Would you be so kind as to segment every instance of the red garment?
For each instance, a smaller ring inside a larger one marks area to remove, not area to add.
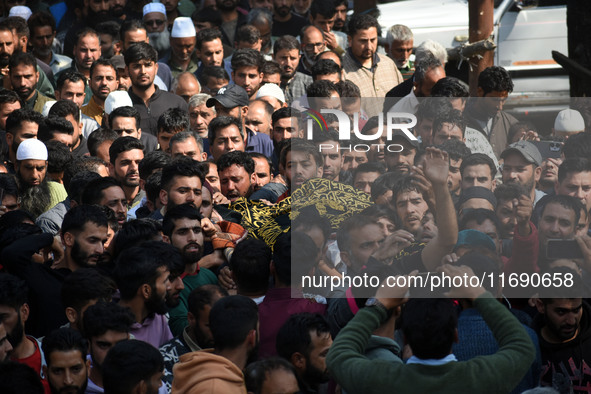
[[[24,339],[30,341],[34,344],[35,348],[35,352],[31,356],[21,359],[11,359],[11,360],[28,366],[34,370],[40,377],[41,381],[43,385],[45,394],[52,394],[47,380],[43,378],[42,369],[42,357],[40,349],[37,340],[28,336]]]
[[[279,330],[291,315],[304,312],[314,313],[318,313],[322,315],[326,314],[327,305],[317,303],[313,300],[303,298],[301,290],[289,288],[276,288],[268,290],[263,301],[259,306],[260,338],[259,358],[261,359],[277,355],[276,348],[276,337]]]

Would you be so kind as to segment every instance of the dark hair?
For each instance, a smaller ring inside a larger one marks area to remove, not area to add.
[[[486,165],[489,167],[491,175],[491,179],[495,179],[494,178],[497,172],[497,170],[493,161],[488,155],[481,153],[473,153],[466,157],[465,157],[460,166],[460,172],[462,176],[465,169],[470,166],[481,165]]]
[[[569,137],[564,143],[562,149],[562,153],[566,159],[577,157],[587,158],[591,157],[591,133],[587,132],[580,132],[576,134]]]
[[[282,325],[277,334],[276,343],[276,348],[278,355],[290,361],[292,355],[297,352],[302,354],[308,359],[312,350],[312,343],[311,332],[315,332],[317,336],[328,333],[330,336],[330,331],[328,323],[325,317],[319,314],[305,313],[300,313],[290,316],[286,322]]]
[[[88,349],[88,342],[82,335],[80,332],[71,328],[59,328],[50,333],[43,339],[42,348],[47,366],[51,367],[51,353],[56,351],[60,352],[79,351],[81,355],[82,362],[86,362],[86,358]]]
[[[376,221],[381,218],[386,218],[395,225],[396,229],[400,229],[403,225],[401,220],[398,216],[393,210],[386,206],[374,204],[361,211],[360,215],[368,216],[368,217],[372,218]]]
[[[482,88],[485,95],[494,91],[501,92],[505,91],[511,94],[514,86],[511,78],[507,70],[499,66],[492,66],[483,70],[478,77],[478,87]]]
[[[61,300],[64,307],[71,307],[80,315],[82,310],[89,302],[95,300],[109,302],[116,289],[116,285],[112,279],[103,275],[94,268],[79,268],[66,277],[62,285],[61,292]]]
[[[196,37],[196,49],[201,52],[202,45],[206,42],[210,42],[218,39],[222,40],[222,34],[220,30],[216,28],[209,28],[205,29],[202,29],[197,32]]]
[[[98,34],[107,34],[111,36],[114,42],[120,41],[120,28],[121,30],[120,23],[113,21],[105,21],[96,25],[96,30]],[[91,73],[92,76],[92,70]]]
[[[371,187],[371,198],[373,202],[380,196],[387,192],[387,191],[392,190],[396,182],[401,175],[393,173],[386,173],[379,176],[373,183]]]
[[[300,111],[294,108],[290,107],[283,107],[272,113],[271,119],[272,117],[272,124],[276,123],[278,120],[286,118],[296,118],[296,119],[298,123],[298,128],[300,127],[302,114]]]
[[[86,27],[81,30],[77,32],[75,36],[76,36],[74,46],[76,46],[80,43],[78,42],[85,37],[90,35],[96,37],[99,41],[100,43],[100,37],[97,32],[93,29],[89,27]]]
[[[216,351],[228,349],[235,349],[243,343],[251,330],[256,330],[258,321],[258,308],[255,302],[250,298],[238,295],[234,295],[222,298],[215,303],[211,309],[209,319],[209,324],[213,337]]]
[[[41,125],[44,119],[42,115],[34,111],[27,108],[23,108],[14,111],[8,115],[6,122],[6,132],[15,135],[21,128],[23,122],[31,122],[36,124]]]
[[[126,66],[128,66],[139,61],[144,60],[156,63],[158,60],[158,54],[156,50],[150,45],[144,42],[140,42],[130,46],[124,53],[124,58]]]
[[[353,171],[353,175],[352,179],[355,180],[355,179],[358,174],[375,172],[379,174],[380,175],[382,175],[386,173],[386,169],[383,163],[379,162],[367,162],[365,163],[359,164],[359,166]]]
[[[77,105],[73,102],[69,100],[59,100],[52,106],[48,113],[48,117],[59,117],[64,118],[69,115],[73,117],[76,122],[80,122],[80,110]]]
[[[562,183],[568,175],[574,173],[587,172],[591,172],[591,163],[590,159],[577,157],[578,158],[571,158],[565,159],[559,167],[558,172],[558,183]]]
[[[549,204],[558,204],[564,208],[574,211],[575,219],[573,225],[575,229],[580,219],[581,211],[586,209],[581,201],[577,198],[571,196],[565,195],[548,195],[544,200],[543,205],[540,212],[540,221],[543,216],[544,212],[546,208]]]
[[[531,130],[532,131],[537,132],[537,131],[534,125],[529,122],[519,122],[512,124],[509,129],[507,135],[507,141],[511,142],[516,135],[520,132],[523,131],[527,132]],[[553,137],[556,138],[561,138],[559,137]]]
[[[289,144],[282,149],[280,155],[280,163],[284,166],[286,165],[287,155],[291,151],[303,152],[307,154],[313,158],[317,167],[323,166],[323,158],[317,147],[310,141],[298,138],[291,138]]]
[[[68,186],[68,182],[75,174],[86,171],[93,172],[98,174],[101,165],[107,167],[107,164],[101,159],[97,157],[87,156],[78,156],[80,157],[75,157],[73,161],[69,164],[64,172],[64,183],[66,190],[70,190]]]
[[[189,177],[199,177],[202,186],[205,180],[205,176],[201,168],[196,161],[188,157],[183,156],[175,159],[162,169],[162,188],[168,192],[174,181],[174,178],[178,176]]]
[[[341,67],[332,60],[330,59],[320,59],[312,66],[311,71],[312,77],[315,82],[318,76],[323,75],[337,74],[340,76],[341,71]]]
[[[28,302],[28,288],[25,282],[19,278],[11,274],[5,273],[0,273],[0,305],[8,306],[17,310],[24,304]]]
[[[433,98],[421,101],[417,108],[416,115],[418,122],[426,119],[433,120],[439,116],[440,114],[448,112],[453,109],[452,105],[448,99],[442,98]]]
[[[145,180],[144,188],[146,193],[146,197],[149,202],[155,203],[159,195],[161,189],[162,181],[162,172],[163,171],[159,170],[149,175]]]
[[[86,87],[87,83],[86,79],[83,74],[77,71],[67,69],[62,73],[60,73],[56,83],[58,91],[62,91],[61,90],[66,81],[74,83],[81,81],[83,82],[83,86]]]
[[[523,195],[527,195],[527,193],[521,185],[516,183],[512,183],[508,184],[502,184],[497,186],[494,191],[494,194],[497,200],[499,207],[501,200],[510,200],[517,199]]]
[[[287,50],[289,51],[294,50],[298,50],[298,55],[300,48],[300,44],[298,40],[294,37],[290,35],[285,35],[278,37],[273,46],[273,52],[276,56],[280,50]]]
[[[349,105],[355,103],[356,100],[361,98],[361,93],[359,88],[356,84],[351,81],[345,80],[341,80],[335,85],[339,94],[341,98],[341,103],[344,105]]]
[[[420,61],[415,63],[414,81],[418,83],[422,83],[425,78],[427,73],[431,70],[438,67],[442,67],[441,61],[436,57],[430,53],[425,57],[420,60]]]
[[[270,264],[272,256],[271,250],[263,241],[251,238],[248,238],[237,244],[229,263],[231,269],[237,286],[240,291],[251,293],[261,292],[265,293],[268,287],[270,271]]]
[[[461,98],[465,98],[469,97],[469,92],[465,85],[462,81],[457,78],[453,77],[444,77],[437,81],[433,87],[431,91],[431,97],[438,97]]]
[[[199,312],[203,310],[206,305],[213,306],[213,300],[215,295],[218,294],[224,297],[228,296],[227,290],[217,285],[210,284],[206,284],[198,287],[192,290],[187,299],[187,310],[193,314],[194,316],[198,316]]]
[[[354,37],[358,30],[365,30],[375,26],[379,33],[380,28],[379,24],[375,17],[368,14],[360,13],[355,13],[351,18],[348,24],[348,34],[350,37]]]
[[[14,175],[10,174],[0,173],[0,189],[3,189],[4,196],[8,195],[13,196],[16,198],[19,198],[18,185]]]
[[[465,144],[465,143],[456,139],[448,139],[441,144],[436,147],[448,153],[450,160],[458,161],[459,160],[463,160],[471,154],[470,150]]]
[[[32,14],[29,18],[27,22],[30,32],[33,32],[35,28],[48,26],[52,28],[52,32],[56,32],[56,21],[51,13],[42,11],[39,11]]]
[[[207,66],[203,68],[200,79],[204,84],[208,84],[207,83],[208,78],[211,78],[227,80],[229,81],[229,76],[227,72],[223,67],[219,66]]]
[[[162,230],[164,235],[171,237],[176,225],[174,221],[182,219],[201,220],[203,217],[195,206],[189,203],[185,203],[183,204],[177,205],[167,211],[163,219],[162,226]]]
[[[0,89],[0,106],[7,103],[11,103],[19,102],[20,105],[23,106],[23,103],[18,95],[15,91],[5,89],[1,88],[3,89]]]
[[[330,221],[326,217],[319,214],[317,210],[308,208],[302,208],[299,215],[292,221],[291,230],[305,233],[315,227],[320,229],[325,239],[325,242],[329,240],[332,231]]]
[[[297,375],[294,367],[291,363],[284,359],[279,357],[273,357],[271,358],[265,359],[249,364],[244,372],[245,378],[245,383],[247,391],[256,394],[260,394],[265,381],[267,380],[272,372],[282,370],[294,375],[294,379]]]
[[[96,157],[99,146],[103,143],[107,141],[115,141],[119,136],[116,132],[106,127],[100,127],[89,134],[87,141],[87,145],[89,152],[91,156]]]
[[[128,19],[130,20],[125,20],[121,25],[120,29],[119,30],[119,35],[121,40],[124,40],[125,36],[126,33],[130,31],[142,30],[146,31],[147,35],[147,31],[145,27],[142,22],[142,21],[135,19]]]
[[[444,123],[449,123],[459,128],[462,133],[462,137],[464,137],[466,128],[466,123],[462,114],[459,110],[454,109],[448,112],[440,114],[434,119],[432,129],[432,135],[435,136],[441,129]]]
[[[118,76],[118,70],[110,59],[99,58],[98,60],[94,61],[90,68],[90,77],[91,79],[97,66],[102,66],[111,67],[114,71],[116,76]]]
[[[172,136],[169,142],[169,147],[172,149],[173,144],[186,141],[192,137],[203,154],[204,150],[203,139],[196,133],[192,131],[182,131],[177,133]]]
[[[267,75],[279,74],[283,73],[282,72],[281,66],[276,62],[271,60],[267,60],[263,65],[262,72]]]
[[[233,165],[242,166],[250,176],[254,171],[255,165],[254,160],[250,157],[248,153],[239,151],[231,151],[225,153],[219,158],[217,162],[218,172],[221,172]]]
[[[48,153],[48,160],[47,173],[60,173],[64,171],[66,167],[73,157],[69,147],[58,141],[52,140],[50,141],[44,142],[46,146]]]
[[[160,232],[162,231],[162,226],[158,221],[148,218],[143,218],[134,220],[124,223],[122,227],[113,240],[114,246],[114,256],[118,256],[123,250],[136,246],[147,240],[152,240],[160,236]]]
[[[208,138],[210,146],[212,146],[217,135],[217,130],[225,128],[234,125],[237,127],[242,138],[244,141],[244,133],[241,122],[237,118],[230,116],[219,116],[212,119],[208,127]]]
[[[100,301],[86,309],[83,318],[84,335],[89,341],[94,337],[101,336],[110,330],[122,333],[129,333],[132,324],[136,321],[130,309],[115,303],[111,303]]]
[[[172,133],[184,131],[188,131],[190,128],[190,120],[187,111],[180,108],[168,108],[158,119],[157,127],[159,132],[164,131],[170,133]]]
[[[78,205],[71,208],[65,215],[62,224],[61,230],[62,234],[69,232],[71,233],[76,232],[83,231],[86,223],[93,223],[100,227],[108,227],[107,219],[103,211],[100,207],[92,205]]]
[[[103,385],[105,393],[114,394],[129,394],[140,381],[147,381],[155,374],[161,372],[164,368],[163,358],[160,352],[150,344],[143,341],[133,339],[124,341],[118,343],[108,351],[102,366],[103,376]]]
[[[402,193],[414,191],[422,195],[423,193],[418,187],[413,177],[408,174],[406,174],[399,177],[396,181],[392,189],[393,194],[391,200],[394,207],[396,204],[397,197]]]
[[[241,67],[256,67],[258,73],[262,72],[263,65],[265,60],[262,53],[253,49],[247,48],[245,49],[239,49],[233,52],[231,63],[232,70],[235,72]]]
[[[214,10],[208,7],[209,8],[204,8],[195,10],[191,16],[193,22],[209,22],[216,27],[220,27],[222,23],[221,14],[219,10]]]
[[[44,122],[39,126],[37,138],[43,142],[46,143],[54,138],[55,134],[64,134],[73,135],[74,131],[72,124],[68,121],[63,118],[53,117],[49,117],[44,120]]]
[[[7,361],[2,363],[0,370],[0,386],[2,389],[4,394],[20,394],[24,393],[31,394],[44,394],[45,392],[44,388],[38,373],[27,365],[19,362]]]
[[[486,220],[490,220],[493,224],[496,230],[497,234],[501,235],[502,231],[502,225],[500,221],[494,211],[488,209],[482,208],[477,208],[475,209],[471,209],[464,213],[458,225],[460,230],[467,230],[467,224],[472,221],[475,221],[478,225],[482,224]]]
[[[78,172],[72,176],[67,178],[66,175],[69,171],[67,170],[72,166],[68,166],[64,172],[64,185],[68,194],[69,198],[79,204],[81,204],[82,194],[86,185],[91,181],[102,177],[94,171],[88,171],[84,169],[82,171]],[[68,182],[65,181],[68,179]]]
[[[279,236],[276,241],[273,253],[273,260],[276,276],[278,281],[285,285],[294,285],[301,284],[301,277],[308,274],[316,262],[319,252],[318,248],[314,242],[307,234],[297,231],[290,231]]]
[[[337,244],[340,251],[350,251],[351,239],[351,231],[355,229],[361,229],[366,226],[376,224],[376,220],[372,217],[360,214],[356,214],[343,221],[338,229],[337,234]]]
[[[109,149],[109,157],[111,164],[115,164],[117,158],[121,153],[133,150],[141,150],[143,153],[144,146],[141,141],[133,137],[128,136],[117,138],[111,145]]]
[[[253,160],[256,159],[261,159],[266,160],[267,163],[269,167],[271,174],[274,172],[274,167],[271,158],[261,153],[257,152],[248,152],[248,154]],[[255,169],[256,167],[256,160],[255,162]]]
[[[160,257],[147,248],[138,246],[134,246],[124,249],[116,258],[116,266],[114,274],[116,281],[120,291],[122,300],[129,300],[133,299],[142,284],[147,284],[153,287],[159,275],[158,270],[161,267],[168,267],[166,261],[160,259]]]
[[[333,82],[326,80],[319,80],[315,81],[307,87],[306,92],[308,99],[317,97],[326,98],[330,98],[333,92],[338,92],[336,86]]]
[[[22,17],[12,16],[13,17],[8,17],[4,19],[3,23],[7,24],[11,29],[16,31],[18,38],[25,36],[28,38],[30,37],[30,33],[28,25],[26,20]]]
[[[103,191],[111,187],[121,187],[120,183],[112,177],[103,177],[91,181],[87,184],[82,193],[82,204],[93,205],[100,205],[101,200],[104,196]]]
[[[321,1],[315,0],[317,1],[312,1],[309,10],[309,14],[315,19],[317,16],[319,14],[327,19],[329,19],[336,15],[335,5],[333,1]]]
[[[133,118],[135,121],[135,126],[137,130],[140,125],[141,120],[139,112],[135,107],[129,106],[123,106],[115,109],[109,115],[109,126],[112,130],[113,126],[113,120],[119,117],[128,118]]]
[[[141,179],[146,180],[154,171],[163,169],[166,165],[170,164],[172,160],[170,156],[164,152],[160,151],[153,151],[146,154],[143,159],[140,163],[138,167],[139,174]]]
[[[439,359],[443,358],[449,354],[455,337],[455,331],[457,327],[457,313],[453,301],[447,298],[435,298],[431,299],[417,298],[412,298],[404,307],[402,313],[402,330],[404,334],[405,340],[410,346],[415,356],[424,359]]]

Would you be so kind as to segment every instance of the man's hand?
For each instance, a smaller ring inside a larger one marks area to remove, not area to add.
[[[425,157],[423,164],[423,171],[426,178],[435,186],[443,186],[447,187],[447,181],[449,174],[449,157],[447,152],[431,147],[427,147]]]
[[[221,192],[215,192],[213,196],[212,195],[213,204],[216,205],[222,204],[226,205],[231,203],[231,201],[224,196]]]
[[[386,238],[383,243],[371,256],[380,261],[391,260],[403,249],[411,244],[414,240],[414,236],[410,232],[401,229],[396,231],[387,237]]]
[[[397,279],[395,283],[406,283],[406,286],[401,287],[393,286],[388,286],[387,281],[385,279],[381,286],[376,293],[375,298],[385,306],[389,310],[393,309],[404,304],[408,299],[407,295],[409,287],[408,284],[409,280],[407,275],[405,281],[401,278],[395,278]],[[416,269],[408,275],[414,275],[418,273]]]
[[[203,218],[202,220],[201,218],[201,224],[203,235],[210,238],[214,235],[215,235],[217,230],[215,225],[211,222],[211,220],[207,218]]]
[[[324,40],[326,45],[329,49],[333,50],[338,47],[338,43],[336,37],[336,35],[332,32],[323,32]]]
[[[525,236],[531,234],[531,227],[529,223],[533,210],[533,203],[530,197],[525,195],[521,195],[518,199],[513,199],[513,210],[516,217],[517,218],[518,232],[520,235]]]
[[[219,273],[218,278],[219,285],[227,289],[228,290],[232,290],[236,289],[236,285],[232,277],[232,276],[230,268],[226,266],[226,267],[222,268]]]
[[[461,277],[464,286],[456,287],[452,286],[449,292],[445,293],[446,296],[450,298],[464,298],[473,300],[487,291],[483,287],[479,286],[474,287],[470,286],[470,278],[475,276],[473,270],[467,266],[455,266],[446,264],[438,268],[438,272],[442,272],[451,277]],[[480,281],[480,278],[475,278],[479,281]],[[451,283],[454,283],[453,278]],[[476,280],[472,281],[476,283]]]

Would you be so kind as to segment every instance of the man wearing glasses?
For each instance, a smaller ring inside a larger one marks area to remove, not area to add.
[[[159,58],[162,58],[166,56],[170,53],[170,33],[168,29],[166,12],[164,4],[160,3],[148,3],[143,8],[143,23],[146,29],[150,44],[158,51]]]
[[[318,55],[326,50],[323,33],[317,26],[310,25],[302,29],[301,40],[301,51],[303,55],[300,60],[297,71],[311,76],[311,72],[312,66],[316,63],[316,59]]]

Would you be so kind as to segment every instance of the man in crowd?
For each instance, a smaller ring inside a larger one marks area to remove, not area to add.
[[[80,108],[83,114],[95,120],[101,126],[105,109],[105,101],[110,93],[118,89],[117,72],[116,68],[110,60],[100,59],[95,61],[90,68],[89,81],[90,88],[92,92],[92,97],[88,103]]]

